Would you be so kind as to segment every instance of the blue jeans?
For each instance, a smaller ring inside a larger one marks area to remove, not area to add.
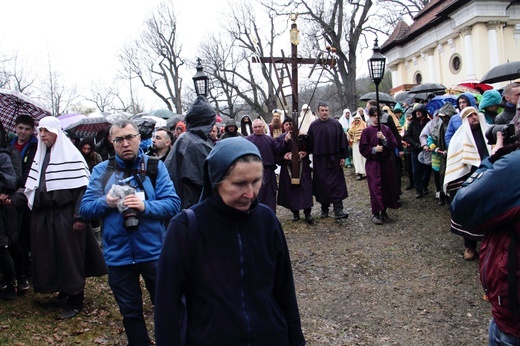
[[[151,261],[132,265],[120,266],[108,266],[108,282],[114,294],[115,299],[119,307],[120,312],[123,317],[123,322],[128,340],[128,345],[133,346],[150,345],[150,341],[147,330],[143,314],[143,307],[142,292],[140,284],[140,276],[144,278],[145,286],[149,293],[153,305],[155,298],[155,292],[157,261]]]
[[[494,320],[492,318],[489,327],[489,346],[520,346],[520,339],[510,334],[505,333],[500,330]]]

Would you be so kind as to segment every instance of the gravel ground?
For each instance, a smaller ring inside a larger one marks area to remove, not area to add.
[[[489,304],[484,300],[478,272],[478,263],[463,261],[463,239],[449,232],[449,209],[437,205],[436,200],[431,194],[419,200],[415,199],[415,191],[405,191],[402,197],[403,204],[400,210],[388,210],[392,222],[379,225],[372,224],[368,189],[366,180],[356,181],[353,169],[345,169],[349,196],[343,203],[350,216],[347,220],[319,219],[320,207],[317,203],[312,210],[317,224],[309,227],[304,221],[292,222],[290,211],[279,208],[278,215],[284,227],[290,250],[304,332],[309,345],[487,345],[487,327],[491,316]],[[429,191],[434,191],[433,181]],[[403,177],[403,188],[407,184]]]

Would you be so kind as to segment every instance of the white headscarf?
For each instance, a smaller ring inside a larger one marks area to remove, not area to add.
[[[300,132],[305,133],[307,133],[310,125],[316,118],[307,104],[302,105],[302,109],[298,118],[298,125]]]
[[[353,118],[351,113],[350,109],[344,109],[339,121],[344,129],[345,131],[349,129]],[[346,114],[349,113],[350,115],[348,119],[346,118]]]
[[[453,136],[450,142],[447,159],[443,189],[445,192],[449,182],[454,181],[470,173],[472,166],[479,167],[481,162],[480,156],[472,132],[467,116],[475,111],[479,118],[480,130],[484,139],[486,138],[485,134],[489,126],[485,121],[485,117],[483,113],[479,113],[477,109],[473,107],[467,107],[463,110],[462,119],[462,124]],[[491,146],[486,143],[486,147],[489,155],[491,152]]]
[[[44,128],[57,135],[56,141],[51,148],[50,159],[44,177],[47,191],[71,189],[87,186],[90,178],[90,172],[83,156],[61,129],[60,123],[58,119],[48,115],[40,120],[38,130]],[[25,191],[28,201],[28,206],[32,210],[36,190],[39,186],[42,173],[40,170],[44,160],[47,148],[42,142],[38,133],[38,147],[26,182]]]

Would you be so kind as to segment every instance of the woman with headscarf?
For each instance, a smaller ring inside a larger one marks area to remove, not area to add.
[[[89,168],[89,171],[92,172],[93,167],[103,161],[101,155],[94,150],[95,147],[93,137],[84,137],[80,142],[78,146]]]
[[[263,166],[259,151],[254,144],[241,137],[218,141],[204,163],[204,188],[201,201],[186,212],[177,214],[170,222],[158,266],[155,311],[155,329],[157,345],[181,345],[182,296],[186,300],[187,331],[185,337],[185,345],[305,345],[296,297],[289,254],[283,230],[273,211],[266,206],[258,203],[257,196],[262,184]]]
[[[89,181],[90,173],[82,155],[64,133],[57,118],[49,116],[41,119],[38,128],[38,148],[26,184],[25,194],[28,200],[28,205],[32,212],[31,238],[32,260],[32,276],[34,291],[40,293],[59,293],[67,297],[65,309],[59,317],[65,319],[75,317],[83,307],[85,278],[91,276],[101,276],[107,273],[103,255],[91,229],[86,221],[79,214],[79,204]]]
[[[350,145],[352,148],[352,153],[353,163],[355,170],[357,180],[361,180],[366,174],[365,166],[366,162],[366,158],[360,153],[359,148],[359,143],[361,136],[362,131],[367,127],[365,122],[359,114],[356,114],[353,118],[353,120],[348,132]]]
[[[249,115],[243,115],[240,122],[241,123],[241,127],[240,131],[243,136],[246,137],[252,134],[253,134],[252,121]]]

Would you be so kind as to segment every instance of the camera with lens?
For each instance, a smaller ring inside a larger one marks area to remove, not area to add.
[[[120,199],[117,205],[118,210],[122,213],[123,219],[123,225],[128,232],[131,232],[137,230],[139,223],[138,215],[138,211],[132,208],[127,207],[124,203],[124,198],[129,195],[135,195],[135,188],[131,186],[125,185],[118,185],[114,184],[108,193],[115,197],[119,197]]]
[[[500,124],[496,125],[493,125],[487,130],[485,135],[487,140],[488,140],[488,144],[492,145],[496,144],[497,140],[497,132],[501,132],[504,140],[503,141],[504,145],[510,144],[515,142],[519,140],[519,135],[515,133],[515,129],[514,124]]]
[[[139,221],[137,217],[137,210],[136,210],[132,208],[127,208],[122,212],[123,218],[123,225],[127,231],[131,232],[137,230],[139,223]]]

